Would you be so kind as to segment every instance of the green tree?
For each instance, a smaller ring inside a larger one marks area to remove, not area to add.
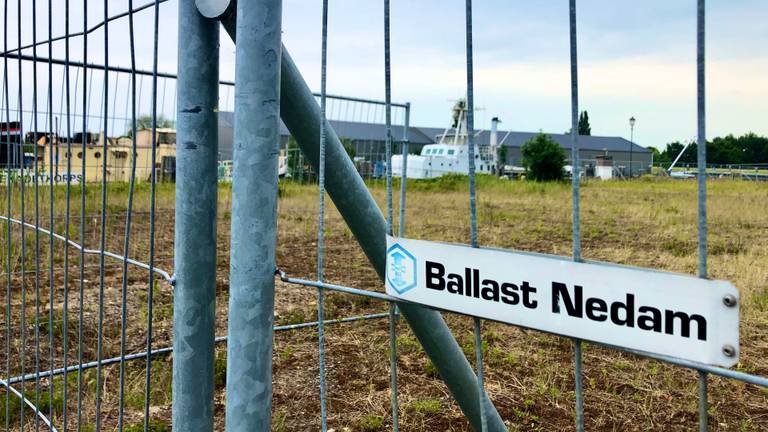
[[[661,164],[665,164],[671,162],[668,158],[667,154],[652,146],[648,146],[647,149],[651,151],[653,154],[653,160],[654,164],[660,163]]]
[[[707,142],[707,164],[751,164],[768,163],[768,138],[752,133],[748,133],[739,137],[730,134],[723,137],[717,137]],[[673,161],[682,150],[683,144],[677,141],[668,144],[659,157],[659,161]],[[695,164],[697,160],[697,144],[691,143],[677,163],[690,163]]]
[[[768,138],[750,132],[736,139],[738,148],[741,150],[741,163],[751,164],[752,163],[768,163]]]
[[[680,153],[684,149],[684,144],[678,141],[667,144],[665,149],[662,153],[661,156],[664,160],[668,160],[670,163],[675,160]],[[680,158],[678,163],[693,163],[696,161],[696,157],[695,144],[691,144],[693,145],[689,145],[685,152]]]
[[[144,115],[136,119],[136,130],[148,129],[152,128],[152,115]],[[175,122],[161,115],[157,115],[157,128],[175,128]],[[132,126],[133,125],[129,124],[125,136],[132,137]]]
[[[739,146],[738,140],[732,135],[729,135],[725,137],[718,137],[707,143],[707,159],[709,163],[724,164],[738,164],[743,162],[742,154],[742,150]]]
[[[547,135],[540,133],[538,135],[525,143],[521,149],[523,166],[525,167],[527,178],[537,181],[545,181],[560,180],[564,178],[565,173],[564,168],[566,161],[566,156],[560,145]]]
[[[582,111],[579,117],[578,124],[578,135],[591,135],[591,126],[589,121],[589,117],[587,111]]]
[[[504,166],[507,162],[507,147],[503,144],[498,147],[498,166],[497,168],[499,169]]]
[[[579,116],[577,127],[578,133],[580,135],[591,135],[591,126],[589,122],[589,117],[587,111],[582,111]],[[564,135],[570,135],[572,132],[572,128],[570,128],[564,132]]]

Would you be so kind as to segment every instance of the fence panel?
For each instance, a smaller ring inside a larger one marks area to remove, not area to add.
[[[136,6],[94,1],[4,1],[3,27],[2,138],[2,276],[5,284],[1,372],[3,427],[7,430],[154,430],[164,417],[156,408],[171,406],[174,427],[183,430],[220,430],[224,418],[215,412],[216,384],[221,372],[215,344],[227,343],[227,429],[267,430],[272,419],[272,332],[303,329],[316,330],[318,425],[323,432],[334,427],[333,378],[327,374],[336,352],[328,345],[326,326],[387,319],[386,352],[392,431],[400,428],[398,336],[405,318],[471,426],[484,432],[507,429],[486,389],[489,364],[482,347],[488,323],[473,315],[472,365],[438,311],[376,291],[329,282],[327,268],[329,196],[381,280],[386,272],[385,235],[406,236],[410,104],[392,102],[391,19],[390,0],[383,0],[384,101],[327,94],[329,21],[334,2],[322,1],[320,93],[311,93],[280,39],[280,0],[253,1],[227,2],[227,9],[203,18],[196,5],[156,0]],[[706,152],[705,1],[697,0],[697,161],[660,169],[673,177],[697,177],[697,277],[708,279],[707,180],[712,177],[768,178],[762,166],[708,166]],[[277,259],[277,209],[280,186],[317,181],[316,278],[290,276]],[[579,93],[576,0],[569,0],[571,135],[571,260],[581,263],[581,173],[598,162],[579,159]],[[479,249],[476,147],[472,0],[465,0],[465,30],[468,245]],[[608,348],[697,371],[699,430],[709,429],[709,377],[713,375],[768,388],[768,378],[674,357],[604,345]],[[280,283],[317,290],[317,319],[274,323],[275,276]],[[160,71],[161,7],[179,6],[180,32],[194,41],[181,43],[179,74]],[[572,338],[574,429],[585,430],[584,353],[588,336]],[[328,318],[328,290],[386,303],[386,311]],[[219,23],[234,40],[237,32],[248,32],[237,46],[238,84],[218,76]],[[378,126],[382,136],[352,145],[335,130],[361,122]],[[627,179],[654,172],[654,166],[632,159],[615,162],[614,176]],[[229,334],[217,337],[217,287],[222,281],[232,289],[225,311]],[[367,186],[376,187],[383,182],[385,203],[381,210]],[[222,228],[232,225],[231,247],[217,247]],[[392,156],[400,153],[403,173],[392,172]],[[268,63],[257,61],[261,52],[282,52]],[[148,35],[152,43],[141,48],[136,33]],[[174,372],[161,361],[174,352]],[[265,19],[272,27],[265,29],[253,24]],[[229,261],[230,273],[216,266]],[[152,54],[137,57],[140,48]]]

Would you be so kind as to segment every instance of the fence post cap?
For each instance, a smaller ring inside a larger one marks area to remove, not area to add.
[[[195,3],[198,10],[204,17],[209,18],[215,19],[220,17],[225,14],[225,13],[233,2],[230,0],[195,0]]]

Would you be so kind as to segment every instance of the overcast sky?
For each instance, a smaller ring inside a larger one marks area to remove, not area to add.
[[[661,147],[669,141],[692,139],[695,135],[695,0],[579,0],[578,5],[580,107],[589,111],[593,135],[629,136],[628,118],[636,116],[635,139],[640,145]],[[518,1],[487,0],[474,2],[476,128],[488,128],[493,115],[502,118],[502,129],[562,133],[570,127],[568,0]],[[457,0],[396,1],[392,1],[392,56],[393,100],[412,103],[412,125],[441,127],[448,125],[452,101],[465,95],[464,2]],[[768,4],[765,0],[708,1],[707,68],[708,136],[754,131],[768,136]],[[383,2],[363,0],[330,0],[328,93],[383,99]],[[319,89],[321,0],[284,0],[283,13],[284,42],[313,91]],[[176,50],[177,0],[162,3],[159,71],[175,72]],[[149,9],[136,15],[138,67],[151,68],[152,24],[153,10]],[[110,64],[129,66],[127,19],[110,24]],[[222,33],[221,54],[222,79],[234,79],[234,44]],[[89,62],[103,62],[103,31],[96,31],[89,36]],[[23,0],[22,41],[31,42],[31,1]],[[47,0],[38,0],[38,40],[47,37]],[[54,0],[54,36],[64,32],[63,0]],[[72,0],[71,31],[82,31],[82,1]],[[103,19],[103,1],[89,1],[89,28]],[[11,0],[8,45],[16,46],[16,2]],[[126,0],[109,0],[109,16],[127,10]],[[71,58],[83,59],[82,40],[72,40]],[[63,43],[54,44],[54,57],[63,57]],[[32,90],[27,74],[23,73],[25,94]],[[12,89],[16,82],[15,62],[9,75]],[[48,47],[42,46],[38,55],[47,55]],[[134,0],[135,8],[150,0]]]

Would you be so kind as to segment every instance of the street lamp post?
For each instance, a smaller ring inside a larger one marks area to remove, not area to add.
[[[632,177],[633,173],[632,167],[633,157],[633,131],[636,120],[633,115],[629,120],[630,127],[631,131],[630,138],[630,151],[629,172],[629,177]]]

